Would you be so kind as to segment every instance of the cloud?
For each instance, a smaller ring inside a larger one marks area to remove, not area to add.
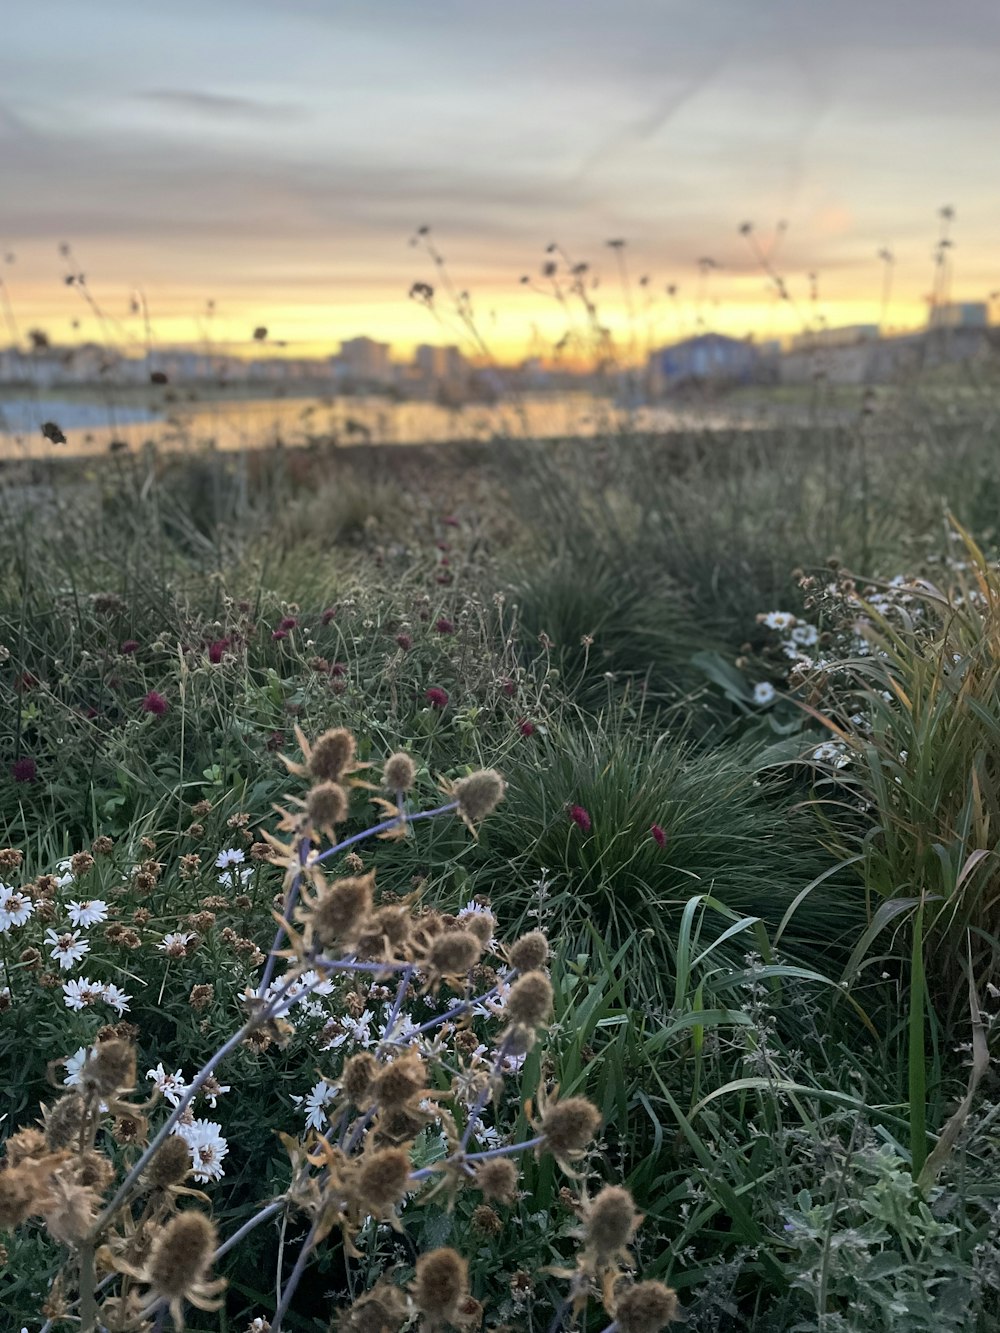
[[[288,103],[274,103],[254,98],[194,90],[176,89],[154,89],[133,94],[136,99],[164,107],[210,117],[226,119],[239,118],[262,119],[270,121],[293,119],[303,114],[304,108]]]

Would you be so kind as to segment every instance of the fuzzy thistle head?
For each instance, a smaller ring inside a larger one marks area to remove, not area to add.
[[[494,810],[503,798],[506,785],[501,775],[494,770],[488,769],[473,773],[458,781],[454,787],[454,795],[458,802],[459,813],[471,824],[479,823]]]
[[[372,1085],[372,1091],[379,1107],[388,1110],[407,1108],[418,1102],[427,1093],[427,1071],[425,1063],[416,1051],[409,1050],[398,1056],[389,1064],[382,1066]]]
[[[552,1102],[545,1108],[540,1127],[545,1147],[559,1160],[571,1160],[582,1155],[595,1136],[601,1124],[601,1114],[590,1101],[581,1097],[572,1097],[559,1101]]]
[[[545,1025],[551,1017],[553,1005],[553,989],[549,978],[541,971],[533,971],[520,976],[511,987],[505,1007],[505,1014],[514,1026],[532,1032]]]
[[[481,1161],[475,1171],[475,1185],[482,1193],[485,1199],[506,1204],[513,1204],[517,1197],[518,1169],[514,1161],[508,1157],[499,1157]]]
[[[549,957],[549,946],[546,936],[538,929],[524,935],[511,946],[508,956],[511,966],[518,972],[525,973],[537,970],[545,965]]]
[[[475,934],[468,930],[452,930],[444,933],[436,937],[431,944],[426,959],[427,968],[433,977],[461,977],[466,975],[479,960],[482,952],[482,944]]]
[[[307,915],[315,940],[321,947],[326,948],[336,943],[348,943],[357,940],[371,915],[374,871],[367,875],[343,878],[321,889],[317,899]]]
[[[404,1291],[385,1279],[381,1279],[372,1290],[363,1295],[346,1310],[341,1313],[337,1327],[339,1333],[397,1333],[408,1320],[409,1310]]]
[[[362,1108],[367,1104],[374,1081],[381,1067],[376,1059],[370,1052],[362,1051],[349,1058],[344,1065],[341,1078],[341,1086],[346,1096],[355,1107]]]
[[[84,1099],[76,1093],[69,1093],[56,1101],[52,1106],[43,1108],[44,1130],[49,1149],[58,1149],[70,1146],[79,1138],[86,1113],[86,1105]]]
[[[616,1297],[613,1311],[616,1324],[621,1333],[657,1333],[679,1317],[678,1301],[675,1291],[656,1281],[642,1281],[627,1287]]]
[[[403,751],[392,754],[386,761],[383,770],[383,779],[385,788],[390,791],[397,792],[408,792],[413,786],[416,779],[416,764],[410,755]]]
[[[211,1281],[206,1277],[217,1243],[216,1229],[208,1217],[192,1209],[176,1214],[164,1227],[155,1240],[143,1275],[150,1286],[152,1296],[165,1299],[177,1327],[183,1327],[182,1302],[187,1300],[204,1310],[216,1309],[222,1303],[211,1299],[226,1285],[222,1279]]]
[[[306,798],[306,811],[311,824],[317,828],[327,828],[343,822],[347,817],[349,810],[349,803],[347,793],[343,787],[334,780],[320,782],[310,790]]]
[[[133,1043],[116,1038],[99,1043],[88,1055],[81,1072],[81,1087],[85,1095],[106,1100],[115,1097],[118,1093],[131,1091],[135,1087],[136,1075],[136,1052]]]
[[[613,1263],[630,1242],[641,1220],[629,1191],[619,1186],[607,1186],[589,1204],[585,1213],[584,1235],[586,1248],[593,1257],[595,1267],[600,1271]]]
[[[475,911],[461,917],[463,928],[475,936],[483,949],[487,948],[494,936],[496,928],[496,920],[490,911]]]
[[[440,1248],[421,1255],[417,1260],[415,1277],[410,1289],[414,1305],[425,1318],[430,1328],[437,1328],[452,1320],[468,1290],[468,1268],[466,1260],[452,1248]]]
[[[307,765],[309,774],[319,781],[339,782],[343,775],[354,767],[356,750],[356,743],[352,734],[345,728],[330,729],[319,736],[311,747]]]
[[[362,1156],[358,1178],[358,1198],[362,1209],[378,1217],[382,1217],[391,1212],[402,1199],[408,1188],[411,1166],[409,1153],[404,1147],[389,1147],[375,1150]]]
[[[146,1170],[144,1178],[151,1188],[164,1189],[183,1183],[192,1166],[191,1152],[185,1139],[177,1135],[170,1135],[153,1156]]]

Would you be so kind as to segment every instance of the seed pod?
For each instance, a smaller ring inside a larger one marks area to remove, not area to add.
[[[169,1301],[183,1298],[203,1276],[208,1267],[217,1244],[216,1229],[208,1217],[199,1212],[189,1210],[177,1214],[169,1221],[157,1238],[150,1256],[148,1270],[150,1285],[156,1293]]]
[[[116,1038],[99,1043],[87,1056],[81,1074],[81,1086],[86,1094],[94,1095],[102,1099],[113,1098],[116,1093],[129,1091],[134,1088],[136,1079],[136,1051],[132,1043]]]
[[[145,1172],[145,1180],[152,1188],[165,1189],[183,1182],[192,1167],[191,1151],[185,1140],[178,1135],[170,1135],[154,1155]]]
[[[316,940],[324,948],[336,942],[350,942],[357,938],[371,913],[374,872],[366,876],[352,877],[336,880],[322,891],[309,917]]]
[[[437,937],[432,944],[427,956],[427,963],[430,971],[437,976],[463,976],[479,961],[482,949],[480,941],[472,932],[464,930],[448,931]]]
[[[460,813],[473,824],[478,823],[493,811],[503,798],[506,785],[501,775],[493,769],[473,773],[455,783],[454,793],[458,803]]]
[[[396,752],[386,760],[383,770],[383,778],[386,789],[396,792],[407,792],[413,787],[416,777],[416,764],[410,755],[404,752]]]
[[[536,970],[544,966],[549,956],[549,948],[547,939],[541,931],[536,930],[528,933],[516,941],[509,951],[509,960],[512,967],[519,972],[525,973]]]
[[[553,987],[547,976],[543,972],[535,971],[520,976],[511,987],[505,1007],[505,1014],[513,1024],[533,1031],[546,1024],[551,1016],[553,1004]]]
[[[679,1313],[676,1292],[657,1281],[642,1281],[629,1286],[616,1298],[613,1312],[616,1324],[621,1333],[657,1333],[678,1318]]]
[[[308,769],[311,776],[319,780],[339,782],[342,776],[354,766],[356,744],[353,735],[343,727],[326,731],[313,743],[308,764]]]
[[[468,1290],[468,1268],[466,1260],[452,1248],[440,1248],[421,1255],[417,1260],[415,1277],[410,1289],[415,1306],[427,1319],[432,1329],[452,1320]]]
[[[481,1161],[475,1171],[475,1185],[482,1193],[484,1198],[509,1205],[515,1202],[517,1195],[518,1169],[514,1161],[506,1156]]]
[[[542,1118],[541,1131],[547,1148],[558,1158],[571,1158],[582,1153],[595,1136],[601,1122],[600,1113],[590,1101],[581,1097],[572,1097],[550,1104],[546,1109]]]
[[[362,1051],[348,1059],[345,1063],[341,1078],[341,1085],[344,1092],[355,1107],[362,1108],[368,1099],[368,1095],[380,1067],[378,1062],[372,1054]]]
[[[348,797],[344,788],[334,781],[324,781],[311,788],[306,799],[306,809],[310,820],[315,827],[323,828],[343,822],[347,817],[349,809]]]
[[[391,1211],[402,1199],[408,1187],[411,1166],[409,1154],[404,1148],[382,1148],[362,1156],[358,1182],[358,1194],[362,1207],[378,1216],[382,1216]]]
[[[608,1186],[602,1190],[590,1204],[585,1217],[585,1243],[593,1254],[596,1266],[600,1269],[607,1267],[630,1242],[639,1224],[640,1219],[630,1192],[622,1187]]]

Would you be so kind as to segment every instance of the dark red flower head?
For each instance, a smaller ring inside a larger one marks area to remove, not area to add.
[[[120,646],[120,653],[124,655],[132,655],[137,651],[140,645],[137,640],[129,639],[122,642]]]
[[[230,645],[230,638],[223,638],[213,642],[209,645],[208,652],[209,661],[214,664],[220,663],[226,650]]]
[[[395,641],[399,648],[405,651],[409,651],[412,647],[413,641],[411,636],[405,632],[401,632],[396,636]]]
[[[425,697],[428,703],[433,707],[441,710],[447,706],[449,699],[447,692],[443,688],[431,686],[425,691]]]
[[[159,716],[165,714],[169,708],[169,704],[166,698],[156,691],[150,690],[142,701],[142,709],[146,712]]]
[[[663,828],[658,823],[652,823],[650,830],[650,834],[659,847],[664,848],[667,842],[667,836]]]
[[[456,528],[459,526],[459,519],[454,515],[445,515],[441,521],[446,526]]]
[[[445,617],[441,617],[435,623],[435,628],[438,633],[445,635],[449,635],[454,633],[454,623]]]
[[[298,620],[294,617],[284,617],[278,626],[279,630],[287,631],[296,628],[298,624]]]
[[[516,687],[514,681],[507,679],[501,683],[501,691],[505,697],[510,698],[514,695]]]
[[[579,805],[571,805],[569,808],[569,816],[572,822],[576,824],[584,833],[590,832],[592,825],[591,817],[586,809]]]
[[[519,730],[521,735],[525,737],[530,737],[535,734],[536,728],[534,723],[527,719],[521,719],[518,725]]]
[[[20,783],[31,783],[37,781],[37,766],[34,760],[25,756],[14,761],[11,767],[11,772],[14,780]]]
[[[336,615],[336,608],[331,607],[324,610],[321,616],[321,622],[324,626],[329,625]]]
[[[273,641],[280,641],[287,638],[287,631],[279,629],[272,632],[271,637]]]

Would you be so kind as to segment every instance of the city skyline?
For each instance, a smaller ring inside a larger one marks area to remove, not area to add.
[[[432,258],[409,242],[418,225],[429,225],[457,288],[470,290],[483,334],[500,361],[512,361],[560,342],[566,318],[540,275],[553,240],[601,275],[596,304],[620,343],[646,333],[643,302],[655,293],[658,343],[708,327],[739,336],[790,337],[809,320],[916,327],[925,319],[941,205],[956,209],[953,298],[985,301],[1000,284],[991,249],[1000,189],[987,173],[996,151],[990,126],[1000,103],[990,58],[1000,39],[1000,10],[976,0],[945,10],[924,0],[888,0],[876,7],[849,0],[833,13],[787,0],[765,0],[750,13],[739,0],[550,4],[513,0],[501,15],[441,0],[425,4],[294,1],[274,12],[260,0],[181,1],[162,13],[104,0],[82,9],[63,0],[14,7],[0,55],[0,245],[17,259],[0,270],[18,327],[43,327],[55,341],[101,338],[101,319],[65,279],[77,267],[116,335],[144,344],[145,316],[128,313],[136,291],[143,293],[155,342],[250,344],[255,326],[306,355],[362,332],[407,351],[420,342],[455,342],[408,293],[414,282],[438,282]],[[767,250],[785,220],[775,261],[800,309],[780,300],[738,227],[749,217]],[[608,240],[627,240],[628,296]],[[894,256],[886,300],[886,250]]]

